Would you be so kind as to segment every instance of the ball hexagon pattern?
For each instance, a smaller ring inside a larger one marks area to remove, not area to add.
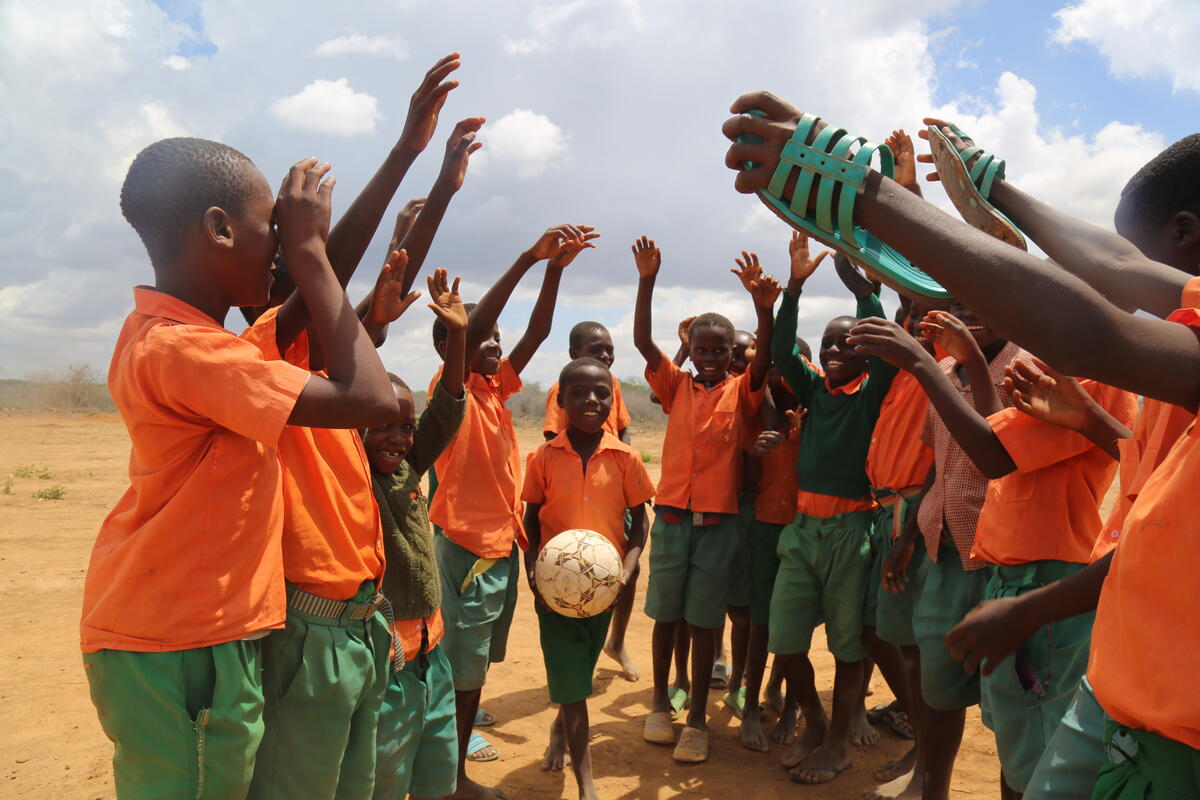
[[[607,610],[614,602],[621,589],[620,578],[624,567],[618,549],[602,534],[587,529],[571,529],[558,534],[547,543],[539,554],[534,569],[535,583],[544,602],[553,610],[568,617],[583,618],[595,616]]]

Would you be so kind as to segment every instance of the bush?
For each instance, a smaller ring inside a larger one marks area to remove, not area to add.
[[[65,496],[66,491],[64,486],[55,485],[41,489],[33,493],[33,498],[43,500],[62,500]]]

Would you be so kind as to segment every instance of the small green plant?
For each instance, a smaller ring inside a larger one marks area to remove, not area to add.
[[[32,498],[42,500],[60,500],[64,498],[66,493],[65,487],[57,485],[53,485],[39,490],[33,493]]]
[[[643,452],[639,455],[641,455],[641,459],[643,463],[649,463],[652,461],[652,457],[648,452]]]
[[[49,468],[45,466],[39,466],[35,464],[20,466],[14,469],[9,477],[22,478],[35,478],[47,480],[53,477]]]
[[[0,489],[0,493],[7,495],[11,495],[13,492],[13,483],[14,479],[11,473],[5,480],[2,489]]]

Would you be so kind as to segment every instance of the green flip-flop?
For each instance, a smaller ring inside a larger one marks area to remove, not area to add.
[[[671,717],[675,718],[690,706],[690,697],[686,691],[679,687],[672,687],[669,692],[669,700],[671,708]]]
[[[931,154],[941,182],[952,203],[967,223],[1002,241],[1024,250],[1029,249],[1025,237],[1013,223],[988,201],[994,181],[1005,177],[1005,162],[975,145],[969,135],[955,127],[951,127],[952,133],[969,145],[960,152],[937,125],[929,125],[928,130]]]
[[[790,225],[859,262],[877,279],[906,295],[918,297],[939,306],[947,305],[954,299],[945,289],[901,254],[854,222],[854,206],[858,189],[866,179],[875,156],[879,154],[879,169],[884,176],[892,177],[894,164],[890,147],[849,135],[845,129],[828,125],[817,134],[811,144],[806,143],[820,118],[803,113],[794,133],[781,152],[779,163],[767,188],[758,191],[759,198],[778,216]],[[795,183],[791,200],[784,200],[785,189],[791,182]],[[815,203],[809,204],[815,181]],[[754,137],[744,137],[743,141],[754,141]]]

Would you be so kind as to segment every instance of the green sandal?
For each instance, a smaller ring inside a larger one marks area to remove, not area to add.
[[[930,149],[938,174],[948,196],[965,221],[995,238],[1024,250],[1029,249],[1025,237],[1011,221],[988,201],[994,181],[1005,177],[1005,162],[975,145],[969,135],[956,127],[950,126],[952,133],[969,145],[960,152],[937,126],[931,124],[928,128]]]
[[[870,142],[863,137],[850,137],[844,129],[829,125],[818,133],[811,144],[805,143],[820,118],[804,113],[795,132],[780,154],[780,161],[767,189],[758,191],[761,200],[778,216],[793,227],[842,252],[865,267],[878,279],[905,295],[920,297],[937,305],[947,305],[954,299],[942,286],[916,267],[897,251],[854,222],[853,215],[856,192],[866,179],[875,154],[879,153],[881,174],[890,177],[893,171],[893,157],[889,147]],[[783,199],[784,191],[794,175],[795,186],[790,204]],[[816,184],[816,204],[811,208],[809,200],[815,178]]]

